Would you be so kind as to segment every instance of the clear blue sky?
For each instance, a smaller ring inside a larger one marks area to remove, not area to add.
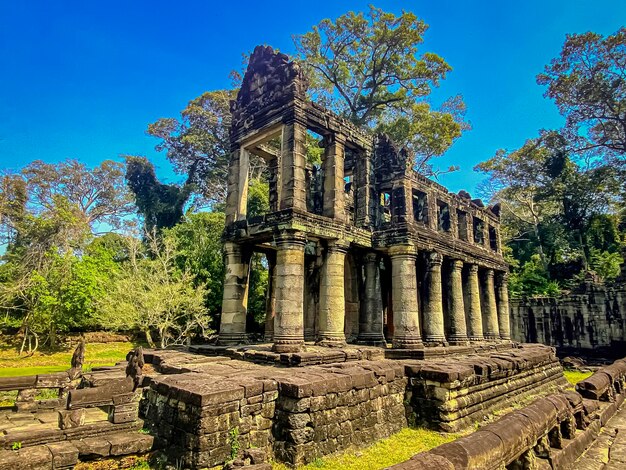
[[[146,125],[160,117],[176,117],[189,100],[206,91],[230,86],[229,71],[241,68],[241,54],[264,42],[290,54],[293,50],[291,35],[308,31],[312,25],[327,17],[334,18],[350,10],[366,10],[369,2],[349,1],[155,1],[33,1],[0,0],[0,168],[19,168],[35,158],[53,162],[72,157],[93,165],[105,159],[119,159],[121,154],[144,154],[156,163],[160,177],[169,182],[178,180],[163,155],[154,152],[155,139],[145,135]],[[379,1],[375,5],[398,13],[401,8],[413,11],[430,25],[423,49],[442,55],[454,69],[435,96],[435,101],[459,93],[464,96],[473,130],[464,135],[440,161],[440,165],[460,164],[461,171],[441,178],[451,190],[473,190],[482,177],[471,170],[475,164],[492,156],[498,148],[516,148],[542,128],[555,128],[562,122],[552,102],[542,98],[543,88],[535,84],[535,76],[560,50],[566,34],[592,30],[606,35],[614,32],[626,21],[626,0],[466,1]]]

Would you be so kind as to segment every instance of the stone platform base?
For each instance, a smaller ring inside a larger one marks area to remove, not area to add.
[[[419,349],[395,349],[382,347],[347,344],[343,347],[337,348],[318,346],[313,343],[306,343],[302,351],[295,353],[277,353],[272,350],[272,343],[231,346],[209,345],[193,345],[188,348],[189,352],[210,356],[219,356],[258,363],[263,363],[287,366],[302,366],[366,360],[397,359],[424,359],[463,356],[473,354],[488,354],[493,352],[510,350],[517,347],[517,343],[508,342],[488,342],[462,346],[445,346],[427,347]]]
[[[317,346],[313,343],[306,343],[302,351],[295,353],[277,353],[272,350],[272,343],[232,346],[206,345],[193,345],[189,347],[189,352],[211,356],[222,356],[257,363],[273,364],[287,366],[303,366],[365,360],[379,360],[385,358],[385,348],[356,345],[349,345],[339,348]]]
[[[409,359],[348,360],[344,350],[334,351],[342,354],[342,362],[285,368],[282,358],[275,366],[221,356],[206,356],[179,351],[153,351],[144,353],[145,360],[154,367],[155,373],[140,405],[140,412],[147,426],[155,436],[155,445],[165,448],[171,460],[193,468],[221,465],[229,458],[235,442],[240,449],[255,447],[264,449],[277,460],[294,465],[305,464],[323,456],[355,446],[362,446],[388,436],[415,421],[424,421],[444,431],[455,431],[472,425],[489,412],[505,408],[516,398],[524,394],[543,394],[566,383],[553,348],[540,345],[513,345],[508,350],[424,360]],[[241,353],[249,358],[259,350],[245,349]]]

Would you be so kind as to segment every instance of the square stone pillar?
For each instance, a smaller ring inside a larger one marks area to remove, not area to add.
[[[345,189],[344,174],[345,148],[345,137],[340,134],[332,134],[325,138],[326,142],[326,149],[323,163],[324,187],[323,215],[329,217],[345,221]]]
[[[240,177],[242,171],[244,171],[247,179],[248,169],[245,156],[241,156],[245,153],[241,148],[237,146],[231,150],[228,172],[227,185],[227,194],[225,211],[226,219],[226,226],[238,220],[241,220],[240,211],[240,202],[243,196],[241,193],[242,191]],[[247,200],[247,180],[246,180],[245,188],[246,194],[245,196]]]
[[[356,194],[355,208],[356,214],[356,225],[359,227],[369,227],[372,223],[376,208],[377,203],[375,190],[372,160],[373,156],[371,151],[363,151],[355,154],[355,174],[354,183]]]
[[[319,301],[319,270],[317,264],[317,259],[313,258],[305,262],[305,284],[304,288],[305,304],[304,333],[305,341],[314,341],[316,338],[316,322],[318,321]]]
[[[298,120],[283,124],[281,150],[280,173],[278,178],[281,188],[279,192],[280,196],[280,210],[293,208],[299,210],[306,211],[306,182],[305,178],[306,160],[305,140],[306,138],[306,127]]]
[[[225,273],[222,308],[219,336],[219,344],[229,345],[238,344],[246,342],[246,322],[249,280],[249,253],[244,253],[240,245],[227,241],[224,245],[225,257]]]
[[[416,262],[417,255],[414,246],[394,246],[389,249],[392,267],[392,305],[394,333],[392,342],[393,348],[408,349],[423,349],[420,327],[417,295]]]
[[[497,308],[498,314],[498,322],[500,338],[507,341],[511,339],[510,316],[511,314],[509,305],[508,286],[508,273],[504,272],[498,272],[495,279],[496,285]]]
[[[482,342],[484,339],[483,332],[480,293],[480,286],[478,274],[478,267],[475,263],[468,266],[468,273],[465,286],[466,300],[465,304],[468,332],[468,336],[471,342]]]
[[[364,289],[364,298],[360,305],[358,344],[378,346],[385,346],[386,343],[383,332],[383,310],[381,292],[379,263],[380,261],[379,256],[375,253],[367,253],[364,257],[365,284]]]
[[[274,323],[276,303],[275,289],[276,285],[276,253],[267,253],[268,269],[268,284],[266,298],[266,310],[265,331],[264,338],[265,342],[271,342],[273,338]]]
[[[442,277],[441,269],[443,257],[437,252],[429,253],[427,265],[426,288],[424,292],[423,320],[424,344],[433,346],[446,345],[443,308]]]
[[[494,281],[494,273],[493,269],[485,269],[484,273],[483,296],[484,300],[483,309],[484,327],[483,327],[485,339],[494,341],[500,339],[498,320],[498,315],[496,303]]]
[[[318,344],[324,346],[345,346],[345,339],[344,325],[345,319],[345,291],[344,280],[345,258],[348,247],[345,243],[337,241],[329,241],[325,258],[321,271],[320,282],[319,325]]]
[[[450,262],[449,281],[449,290],[448,294],[449,302],[450,326],[450,330],[448,338],[451,345],[465,345],[469,343],[467,335],[467,330],[465,312],[462,276],[463,262],[459,260],[453,260]]]
[[[276,301],[274,325],[273,348],[274,352],[299,352],[304,342],[304,328],[303,324],[304,312],[304,256],[305,238],[297,233],[281,233],[275,240],[277,249],[276,260],[276,285],[275,290]]]

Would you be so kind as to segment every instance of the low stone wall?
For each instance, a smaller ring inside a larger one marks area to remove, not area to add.
[[[524,346],[490,354],[432,360],[386,360],[346,362],[294,368],[276,367],[216,357],[204,357],[173,351],[146,353],[146,360],[152,363],[157,373],[144,393],[140,408],[140,414],[155,437],[157,447],[164,447],[172,461],[177,460],[192,468],[219,465],[250,446],[262,448],[277,460],[293,464],[304,464],[331,453],[368,444],[397,432],[414,419],[431,420],[436,428],[452,431],[471,425],[488,412],[507,406],[511,397],[531,393],[547,393],[548,387],[557,387],[565,382],[553,348],[540,345]]]
[[[488,470],[537,468],[568,469],[581,456],[599,434],[600,430],[615,413],[624,400],[623,390],[626,379],[626,360],[621,360],[608,367],[601,369],[591,377],[578,383],[576,389],[580,392],[565,392],[538,399],[528,406],[506,415],[499,420],[485,426],[468,436],[416,455],[407,461],[393,466],[389,470],[476,469]]]
[[[409,384],[407,391],[407,399],[415,415],[416,423],[447,432],[455,432],[466,428],[481,420],[483,416],[499,408],[506,406],[510,400],[554,392],[560,386],[566,386],[567,382],[563,375],[561,366],[552,348],[535,345],[525,345],[521,348],[484,356],[468,356],[445,361],[423,361],[405,364]]]

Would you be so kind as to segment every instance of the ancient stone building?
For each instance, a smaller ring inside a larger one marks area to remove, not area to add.
[[[256,251],[267,255],[270,277],[265,334],[276,352],[296,352],[309,340],[321,345],[340,346],[348,341],[377,346],[390,341],[395,349],[417,349],[430,345],[464,345],[473,342],[509,340],[509,309],[506,266],[500,250],[498,209],[488,208],[465,192],[454,194],[412,170],[413,156],[383,135],[375,137],[306,98],[307,83],[298,65],[268,47],[258,46],[253,53],[236,100],[232,103],[231,156],[229,168],[225,234],[226,270],[219,342],[225,345],[245,343],[250,256]],[[260,158],[267,164],[270,212],[248,218],[249,165]],[[324,151],[319,164],[308,158],[312,140]]]
[[[565,349],[595,350],[601,353],[613,352],[622,357],[626,343],[626,263],[623,263],[621,276],[614,283],[606,284],[589,272],[582,284],[570,292],[558,297],[538,297],[515,299],[511,302],[511,327],[513,338],[518,341],[525,342],[542,343]]]

